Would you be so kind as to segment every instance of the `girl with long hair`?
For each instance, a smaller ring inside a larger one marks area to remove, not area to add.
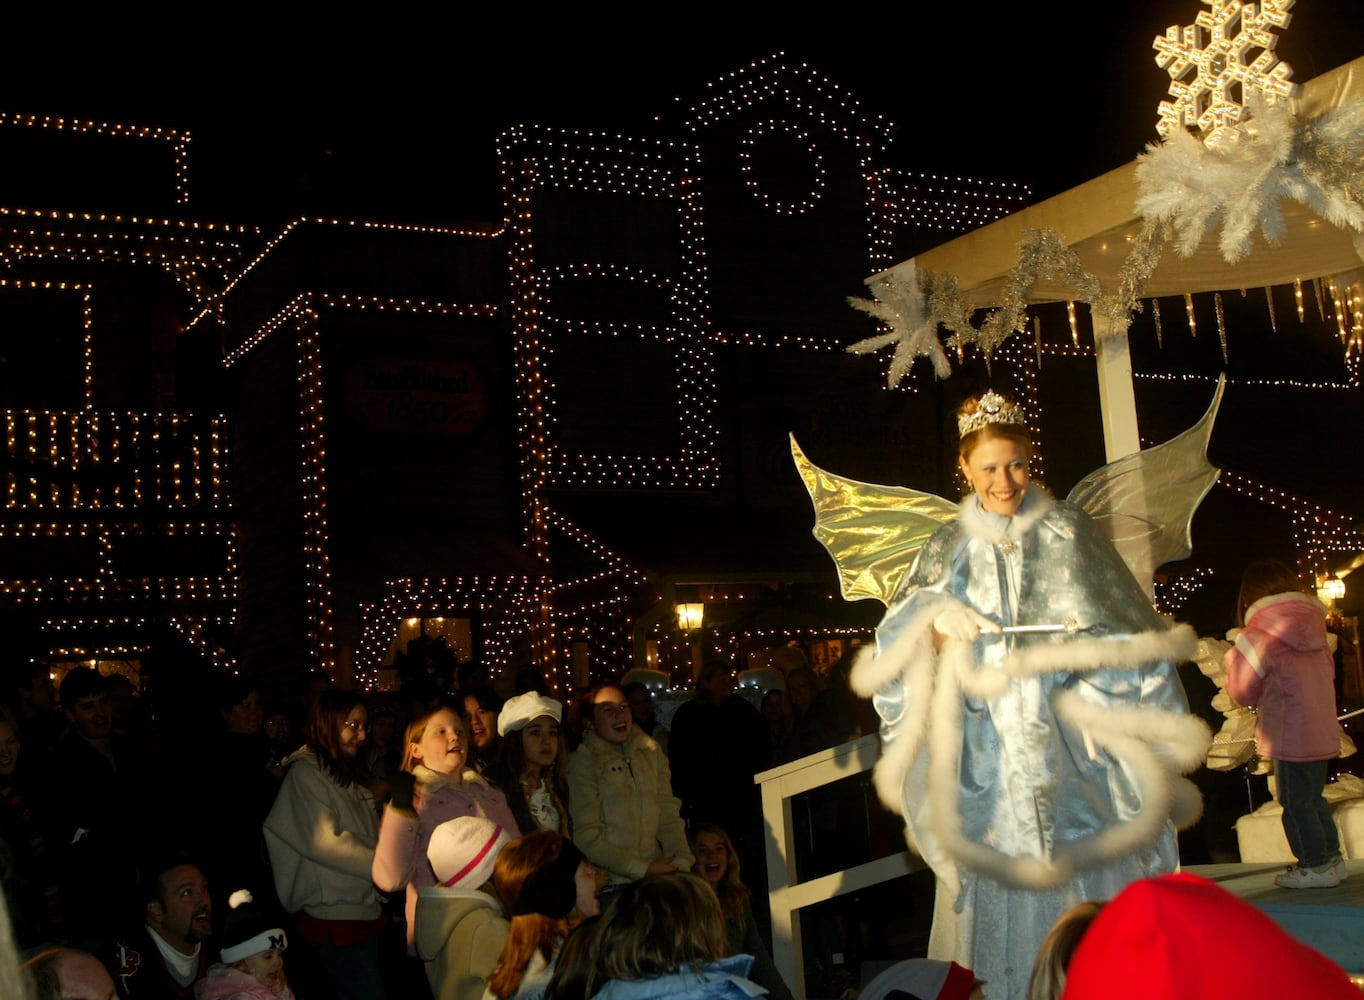
[[[497,723],[503,704],[503,697],[489,684],[478,684],[463,689],[462,706],[470,731],[469,764],[480,773],[486,775],[489,768],[498,755],[501,739]]]
[[[752,892],[741,878],[740,860],[728,833],[716,823],[698,822],[689,829],[689,842],[696,860],[692,871],[706,882],[716,894],[724,917],[728,954],[749,954],[755,959],[747,977],[765,988],[773,1000],[792,1000],[793,995],[778,971],[756,925],[751,903]]]
[[[498,895],[511,919],[507,941],[493,973],[488,977],[484,1000],[542,1000],[563,941],[583,920],[599,915],[598,893],[603,874],[586,860],[579,849],[554,830],[539,830],[511,842],[499,854],[492,877]]]
[[[567,750],[561,733],[562,705],[556,700],[534,691],[508,699],[497,719],[500,742],[498,755],[487,773],[489,780],[503,791],[521,830],[527,832],[539,829],[555,830],[566,837],[571,837],[571,822],[568,809],[569,794],[566,773]]]
[[[367,716],[364,700],[357,691],[332,688],[320,693],[311,707],[304,746],[284,760],[285,776],[263,828],[279,899],[287,911],[296,915],[296,937],[309,945],[329,995],[343,1000],[383,1000],[387,994],[380,971],[378,940],[385,924],[381,898],[370,877],[379,829],[373,797],[364,782],[365,770],[361,749],[366,734]]]

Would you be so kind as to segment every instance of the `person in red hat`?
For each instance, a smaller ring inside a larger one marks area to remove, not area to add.
[[[1191,997],[1200,1000],[1279,1000],[1293,996],[1315,1000],[1359,1000],[1361,993],[1338,964],[1292,936],[1264,912],[1207,879],[1185,872],[1144,879],[1128,886],[1103,908],[1087,929],[1068,967],[1062,1000],[1156,1000]]]

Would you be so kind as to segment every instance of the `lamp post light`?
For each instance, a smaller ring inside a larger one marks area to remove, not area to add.
[[[679,628],[687,639],[690,652],[693,679],[699,675],[703,660],[700,640],[696,636],[704,622],[705,603],[696,602],[694,603],[680,603],[675,606]]]
[[[1346,590],[1344,581],[1334,576],[1330,576],[1318,581],[1317,596],[1333,615],[1335,612],[1335,602],[1345,596]]]

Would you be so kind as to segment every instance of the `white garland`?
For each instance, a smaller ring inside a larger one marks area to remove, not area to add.
[[[974,328],[956,276],[917,271],[913,260],[899,270],[899,280],[883,279],[875,284],[876,300],[849,297],[849,304],[889,324],[890,332],[859,341],[847,349],[862,355],[895,344],[887,384],[895,389],[919,357],[929,358],[938,379],[950,377],[951,365],[938,334],[939,325],[946,330],[960,362],[966,343],[977,344],[988,363],[993,350],[1025,325],[1033,286],[1040,277],[1061,278],[1074,287],[1076,299],[1107,318],[1111,335],[1125,333],[1166,242],[1173,236],[1177,254],[1190,257],[1210,228],[1221,225],[1219,247],[1224,260],[1233,265],[1249,254],[1256,229],[1272,246],[1281,243],[1287,230],[1281,203],[1286,197],[1303,204],[1334,226],[1353,231],[1356,249],[1364,258],[1364,101],[1351,101],[1311,119],[1302,119],[1294,102],[1268,103],[1258,92],[1249,99],[1255,117],[1239,129],[1241,139],[1211,148],[1182,129],[1138,157],[1136,170],[1139,192],[1136,208],[1146,223],[1120,270],[1118,288],[1106,290],[1097,277],[1083,270],[1077,256],[1060,235],[1049,229],[1027,230],[1020,245],[1017,265],[1005,278],[1001,305]]]
[[[1258,92],[1249,99],[1255,118],[1240,130],[1239,140],[1209,147],[1187,131],[1174,131],[1164,143],[1150,146],[1137,160],[1136,173],[1140,193],[1135,207],[1148,222],[1169,222],[1177,233],[1176,249],[1183,258],[1192,255],[1208,230],[1220,224],[1219,248],[1224,261],[1233,265],[1248,255],[1256,228],[1270,245],[1280,245],[1286,232],[1281,202],[1286,198],[1297,201],[1337,227],[1364,234],[1364,102],[1349,101],[1313,119],[1301,119],[1295,102],[1268,103]]]

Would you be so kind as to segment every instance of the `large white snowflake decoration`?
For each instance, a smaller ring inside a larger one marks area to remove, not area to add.
[[[1268,105],[1294,96],[1296,85],[1291,82],[1292,68],[1277,59],[1273,51],[1277,38],[1271,28],[1285,29],[1292,17],[1288,12],[1296,0],[1265,0],[1261,3],[1243,3],[1238,0],[1200,0],[1212,9],[1198,13],[1192,26],[1168,26],[1165,35],[1154,38],[1155,62],[1167,71],[1172,80],[1169,91],[1174,100],[1159,103],[1157,132],[1167,140],[1174,132],[1196,127],[1205,145],[1211,147],[1240,140],[1239,125],[1246,120],[1251,94],[1262,93]]]

